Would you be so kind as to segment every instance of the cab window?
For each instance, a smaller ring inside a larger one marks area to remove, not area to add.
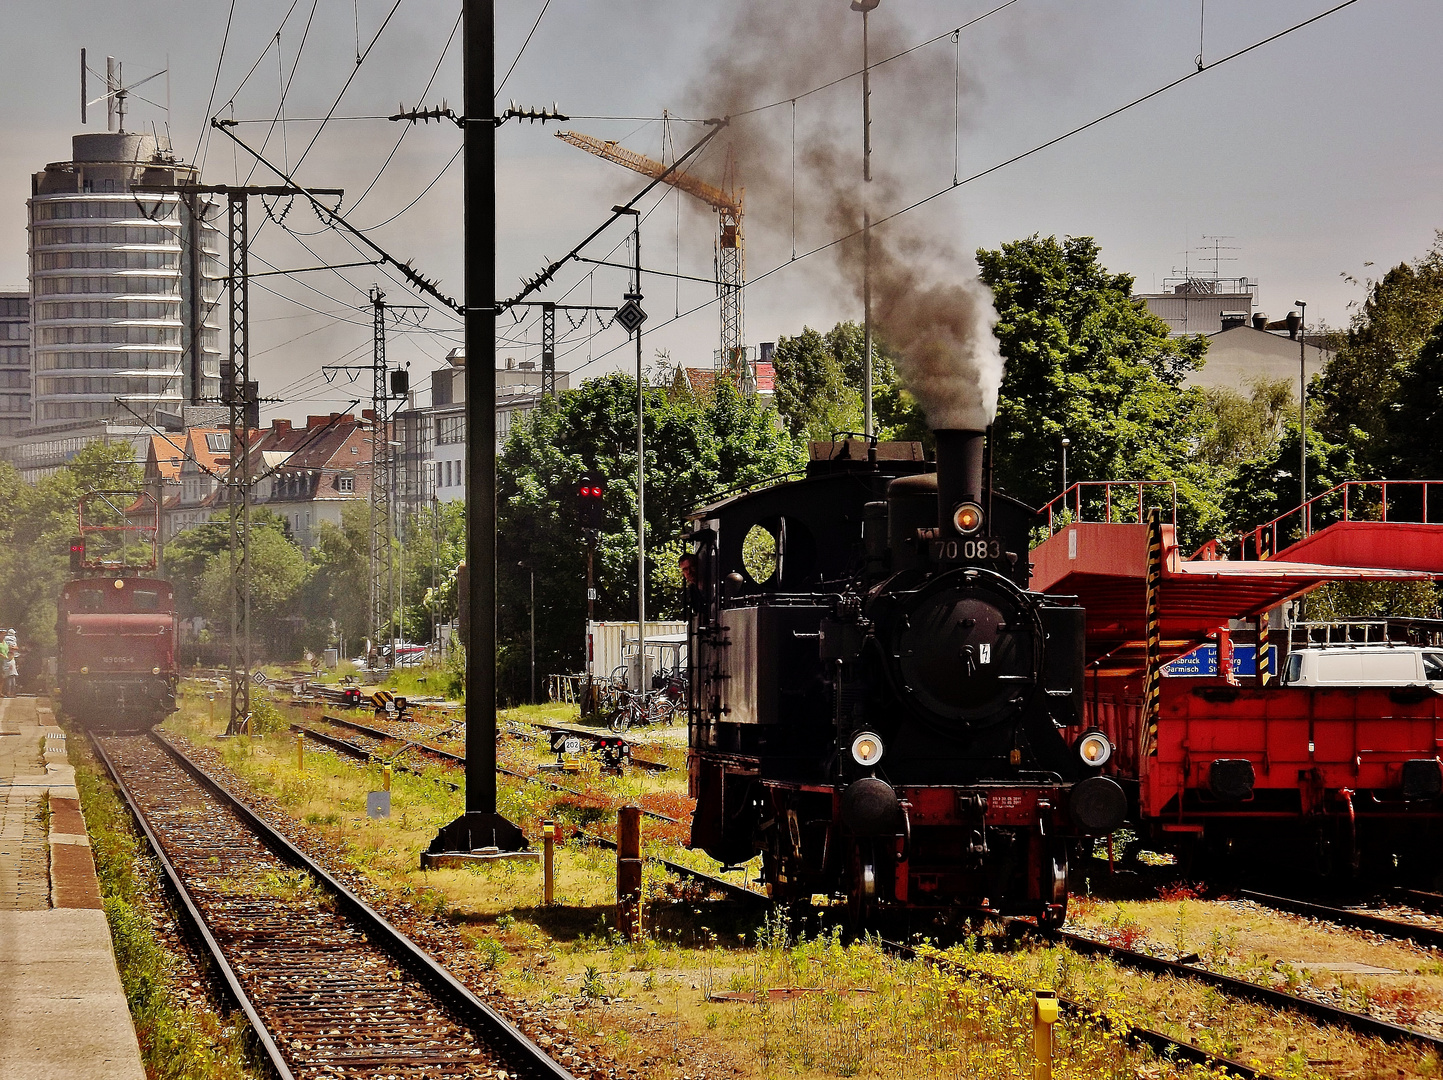
[[[1425,678],[1430,681],[1443,681],[1443,653],[1431,652],[1424,652],[1422,658]]]
[[[134,611],[141,612],[158,610],[159,593],[154,590],[135,590],[132,592]]]
[[[1284,668],[1282,681],[1285,685],[1297,682],[1301,673],[1302,656],[1298,654],[1290,654]]]
[[[104,604],[104,595],[102,591],[97,589],[83,589],[76,595],[76,610],[84,612],[95,612],[103,610]]]

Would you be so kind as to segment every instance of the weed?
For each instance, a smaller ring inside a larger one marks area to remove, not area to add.
[[[507,954],[504,946],[497,940],[484,936],[476,941],[475,946],[480,967],[484,970],[495,970],[499,969]]]
[[[595,999],[606,997],[606,984],[597,967],[593,965],[587,965],[584,978],[581,987],[581,992],[584,997]]]

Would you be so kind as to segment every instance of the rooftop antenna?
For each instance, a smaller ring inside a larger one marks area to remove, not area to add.
[[[1222,241],[1237,237],[1225,235],[1204,235],[1203,240],[1210,242],[1212,256],[1203,255],[1200,261],[1214,263],[1214,278],[1221,280],[1221,263],[1225,261],[1238,261],[1236,256],[1221,256],[1221,250],[1240,250],[1240,246],[1223,244]],[[1198,250],[1205,253],[1210,249],[1206,245]]]
[[[132,92],[142,85],[162,76],[166,77],[167,92],[165,105],[141,99],[166,110],[166,123],[169,128],[169,77],[168,60],[165,68],[128,86],[123,82],[123,64],[112,57],[107,57],[105,80],[106,90],[103,96],[92,99],[88,99],[88,75],[100,78],[100,73],[90,70],[87,63],[87,50],[81,49],[81,114],[82,124],[88,124],[88,107],[104,100],[107,108],[107,130],[124,132],[126,103]]]

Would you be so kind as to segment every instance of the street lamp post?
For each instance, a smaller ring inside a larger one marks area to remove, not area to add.
[[[864,354],[863,375],[864,433],[869,440],[874,435],[873,403],[873,350],[871,320],[871,296],[870,273],[871,254],[869,201],[864,194],[864,219],[863,236],[864,258]],[[870,158],[871,154],[870,133],[870,85],[868,23],[869,13],[877,7],[881,0],[851,0],[851,10],[862,12],[863,62],[863,180],[869,185],[871,181]]]
[[[637,600],[638,622],[638,691],[644,691],[645,671],[645,585],[644,448],[644,376],[642,354],[641,327],[639,321],[636,326],[637,436],[637,497],[638,595]],[[638,303],[642,300],[641,283],[640,229],[641,212],[634,208],[615,205],[614,212],[632,215],[635,223],[633,236],[634,276],[631,289],[624,298]]]
[[[1307,387],[1305,368],[1305,352],[1306,302],[1296,299],[1295,304],[1300,308],[1300,318],[1298,332],[1300,351],[1300,396],[1299,400],[1300,438],[1300,500],[1301,528],[1304,535],[1308,535],[1307,482],[1307,447],[1306,402]]]
[[[1064,496],[1068,488],[1068,449],[1070,445],[1070,440],[1066,437],[1061,438],[1061,459],[1062,489]]]

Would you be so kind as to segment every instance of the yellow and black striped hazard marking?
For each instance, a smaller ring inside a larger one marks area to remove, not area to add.
[[[1145,605],[1146,663],[1143,721],[1144,725],[1143,751],[1142,758],[1155,757],[1158,751],[1157,736],[1162,676],[1160,590],[1162,578],[1163,557],[1162,530],[1160,512],[1155,508],[1148,511],[1148,544]]]
[[[385,690],[379,690],[370,695],[370,700],[375,707],[379,710],[384,710],[386,705],[395,701],[395,695],[389,691]]]
[[[1268,612],[1261,612],[1257,618],[1256,648],[1256,669],[1259,686],[1267,686],[1271,680],[1271,660],[1269,646],[1269,633]]]

